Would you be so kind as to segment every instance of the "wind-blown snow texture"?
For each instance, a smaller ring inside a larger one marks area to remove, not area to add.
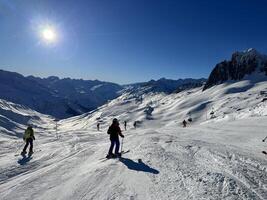
[[[44,129],[36,128],[35,154],[31,157],[21,160],[20,156],[13,156],[22,149],[22,140],[9,134],[18,135],[24,130],[20,129],[9,129],[1,124],[3,131],[0,140],[0,187],[1,199],[7,200],[22,199],[110,199],[141,199],[196,199],[267,199],[267,157],[260,152],[267,149],[267,144],[261,141],[267,134],[267,81],[259,81],[245,80],[240,82],[220,84],[202,92],[202,87],[168,95],[163,93],[143,93],[142,96],[130,93],[126,93],[114,100],[87,114],[59,121],[57,138],[53,120],[47,116],[28,110],[33,116],[38,115],[40,119],[35,122],[43,125]],[[123,142],[124,151],[130,149],[129,153],[123,155],[123,159],[104,159],[110,144],[106,132],[109,124],[115,116],[122,122],[128,120],[128,129],[122,133],[126,136]],[[23,111],[14,109],[17,105],[11,104],[11,109],[8,102],[1,103],[1,109],[17,114]],[[182,128],[181,121],[190,118],[194,121],[186,128]],[[133,121],[139,121],[137,129],[132,128]],[[96,122],[101,122],[100,131],[96,131]],[[11,120],[5,112],[1,111],[1,115]]]

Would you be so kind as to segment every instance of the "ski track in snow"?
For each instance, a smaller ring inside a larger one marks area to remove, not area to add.
[[[125,154],[122,159],[103,159],[108,149],[109,143],[105,132],[89,133],[85,131],[75,133],[65,132],[60,134],[59,140],[54,139],[42,143],[38,148],[43,150],[35,153],[29,161],[22,165],[17,162],[20,156],[16,157],[8,152],[0,159],[12,159],[8,165],[1,167],[0,186],[1,199],[122,199],[244,199],[267,199],[267,168],[266,157],[260,155],[256,158],[253,153],[247,154],[246,149],[211,141],[205,140],[205,133],[214,133],[214,128],[209,125],[189,128],[170,128],[165,130],[161,128],[156,131],[152,129],[140,129],[127,131],[124,145],[125,149],[131,149],[129,153]],[[200,131],[204,136],[200,137],[196,136],[196,130]]]

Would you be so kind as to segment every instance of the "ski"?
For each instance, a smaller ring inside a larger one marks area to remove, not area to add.
[[[123,155],[130,152],[130,150],[126,150],[128,151],[123,151],[121,152],[121,156],[117,156],[112,157],[108,158],[107,157],[103,158],[98,159],[101,161],[105,161],[111,159],[121,158],[122,154]]]
[[[125,151],[120,152],[123,154],[125,154],[131,151],[129,150]]]
[[[35,153],[38,152],[42,151],[40,149],[39,150],[32,152],[34,153],[29,154],[30,153],[26,154],[28,153],[24,154],[18,153],[14,155],[16,157],[21,155],[23,157],[27,156],[31,156]]]

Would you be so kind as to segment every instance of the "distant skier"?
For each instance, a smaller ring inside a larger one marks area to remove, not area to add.
[[[28,126],[28,127],[25,131],[23,138],[23,139],[26,143],[24,147],[22,153],[21,151],[21,155],[24,155],[28,152],[26,151],[29,144],[30,144],[29,154],[30,156],[33,152],[33,140],[35,140],[34,132],[32,127],[30,126]]]
[[[267,136],[261,141],[264,142],[265,142],[267,138]],[[263,151],[261,152],[267,155],[267,152],[265,151]]]
[[[124,121],[124,126],[126,132],[127,129],[127,121]]]
[[[182,124],[183,122],[183,127],[186,127],[187,123],[184,119],[183,121]]]
[[[136,130],[137,124],[136,120],[133,125]]]
[[[97,123],[97,129],[99,132],[100,128],[100,123]]]
[[[110,146],[108,154],[106,157],[107,158],[121,157],[121,153],[119,153],[120,143],[119,138],[119,134],[123,139],[124,137],[125,136],[121,133],[121,129],[120,129],[118,120],[115,118],[114,117],[112,124],[109,128],[107,132],[110,136],[111,145]],[[112,153],[113,151],[114,146],[116,146],[115,149],[115,154]]]

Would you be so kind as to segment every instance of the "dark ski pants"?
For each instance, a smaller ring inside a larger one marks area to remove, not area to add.
[[[116,146],[115,149],[115,154],[118,154],[119,152],[120,143],[119,139],[110,139],[111,143],[109,150],[109,155],[111,155],[113,151],[114,145]]]
[[[32,152],[33,152],[33,139],[31,138],[27,139],[26,138],[26,143],[23,149],[23,152],[26,152],[28,146],[30,143],[30,147],[29,151]]]

